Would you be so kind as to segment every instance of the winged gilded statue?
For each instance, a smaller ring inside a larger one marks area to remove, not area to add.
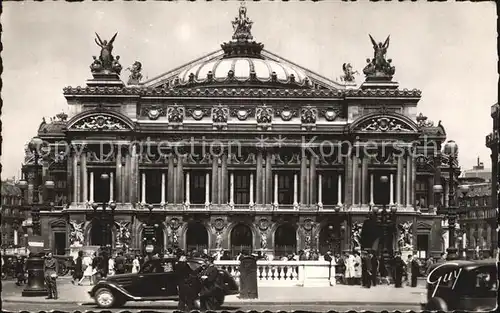
[[[97,38],[94,39],[96,43],[101,49],[99,60],[101,61],[102,65],[105,69],[110,69],[112,65],[114,58],[112,54],[113,47],[113,43],[118,33],[115,33],[113,37],[109,40],[109,42],[106,40],[102,40],[99,35],[95,33]]]

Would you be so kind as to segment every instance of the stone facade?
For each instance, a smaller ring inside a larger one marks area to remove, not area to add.
[[[416,111],[421,92],[417,90],[401,90],[391,77],[395,67],[386,68],[382,59],[372,60],[364,83],[355,88],[351,82],[340,84],[307,70],[263,49],[263,45],[252,40],[248,18],[235,21],[235,39],[222,45],[222,49],[147,82],[139,82],[141,62],[136,62],[132,78],[126,86],[115,72],[101,68],[96,58],[87,86],[63,88],[70,112],[40,126],[39,135],[50,147],[43,160],[44,180],[53,179],[62,189],[46,195],[46,200],[60,192],[59,201],[50,211],[41,211],[42,231],[47,249],[55,245],[56,233],[66,234],[66,249],[76,245],[102,245],[104,238],[113,248],[144,251],[143,228],[146,223],[157,224],[155,246],[238,251],[245,249],[282,255],[304,249],[333,250],[338,253],[356,247],[356,238],[360,237],[364,248],[382,248],[377,242],[381,235],[376,221],[371,228],[365,222],[375,207],[395,210],[385,244],[388,250],[417,249],[416,235],[421,235],[427,255],[440,255],[440,217],[435,214],[432,186],[446,177],[440,171],[447,166],[433,160],[446,136],[442,124],[435,125]],[[109,203],[116,204],[112,219],[103,224],[100,213],[104,204],[110,213]],[[26,176],[34,167],[28,154],[23,170]],[[101,174],[107,174],[108,180],[100,180]],[[384,147],[383,142],[391,142],[390,148]],[[362,231],[352,225],[363,224]],[[96,203],[96,214],[91,205]]]

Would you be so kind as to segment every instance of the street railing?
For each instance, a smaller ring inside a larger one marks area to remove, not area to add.
[[[259,260],[257,263],[257,281],[259,286],[322,286],[331,286],[335,285],[335,266],[326,261],[267,261]],[[240,275],[239,268],[240,261],[235,260],[221,261],[215,261],[216,266],[227,271],[238,282]]]

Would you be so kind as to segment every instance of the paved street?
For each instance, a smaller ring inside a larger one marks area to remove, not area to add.
[[[245,300],[239,299],[237,295],[227,296],[223,310],[309,310],[314,311],[337,310],[341,311],[352,310],[371,310],[375,311],[388,310],[419,310],[419,302],[424,291],[422,283],[418,288],[405,288],[397,289],[392,286],[379,286],[369,289],[358,286],[351,286],[339,285],[332,287],[259,287],[259,299]],[[49,310],[53,309],[68,310],[88,310],[97,308],[87,293],[91,286],[75,286],[70,283],[70,279],[62,278],[59,282],[60,299],[56,300],[46,300],[42,297],[25,298],[21,296],[21,292],[24,287],[17,287],[12,281],[3,282],[2,296],[3,300],[3,309],[8,311],[31,310]],[[176,301],[161,301],[159,302],[130,302],[126,304],[125,309],[136,310],[150,309],[167,311],[176,309]]]

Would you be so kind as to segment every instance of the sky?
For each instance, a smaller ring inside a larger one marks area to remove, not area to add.
[[[390,34],[390,45],[387,55],[396,67],[394,79],[403,88],[422,90],[422,97],[417,110],[436,123],[441,120],[449,137],[459,144],[459,160],[463,170],[475,166],[478,156],[487,168],[491,168],[490,151],[485,145],[485,136],[492,131],[491,106],[498,101],[497,92],[496,8],[494,2],[469,3],[387,2],[368,3],[361,1],[353,3],[336,1],[304,2],[261,1],[256,3],[247,3],[248,15],[253,21],[252,33],[255,39],[265,45],[265,49],[328,78],[335,79],[342,74],[342,63],[349,62],[360,72],[373,52],[368,33],[381,42]],[[67,86],[84,86],[87,79],[92,78],[89,67],[93,55],[99,55],[100,48],[94,43],[95,31],[105,40],[118,31],[113,50],[125,68],[137,60],[143,62],[143,76],[152,78],[220,48],[220,44],[230,40],[232,35],[231,21],[237,14],[239,4],[235,1],[215,2],[93,2],[87,1],[82,3],[52,2],[4,2],[2,18],[3,66],[2,112],[3,134],[2,177],[19,176],[24,154],[24,145],[34,136],[43,117],[50,117],[69,109],[61,90]],[[122,80],[127,81],[127,72],[123,71]]]

